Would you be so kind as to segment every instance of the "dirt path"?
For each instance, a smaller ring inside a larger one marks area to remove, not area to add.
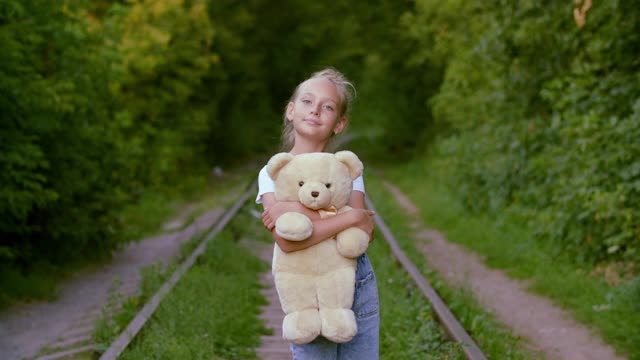
[[[268,328],[273,329],[273,334],[268,336],[261,336],[261,346],[257,350],[258,357],[263,360],[288,360],[292,359],[292,354],[289,348],[289,343],[282,338],[282,324],[284,316],[275,286],[271,270],[259,274],[261,283],[265,287],[260,291],[267,299],[269,303],[262,308],[262,312],[260,316],[265,322]],[[273,244],[260,243],[252,240],[244,239],[241,243],[258,257],[271,265],[273,253]]]
[[[546,359],[594,360],[621,359],[610,346],[605,343],[584,325],[577,322],[568,312],[557,307],[548,299],[528,292],[526,283],[509,278],[501,271],[487,268],[481,258],[476,254],[461,246],[448,242],[438,231],[425,228],[420,219],[418,208],[393,184],[385,182],[386,187],[413,220],[412,227],[415,231],[415,238],[422,241],[416,244],[423,253],[429,265],[453,286],[470,289],[479,303],[494,314],[497,319],[518,335],[526,339],[533,350],[542,353]]]
[[[48,360],[62,358],[78,353],[90,351],[95,347],[91,342],[91,334],[101,310],[106,303],[110,288],[117,277],[121,282],[120,292],[126,295],[132,294],[139,288],[140,278],[140,268],[161,261],[165,264],[180,251],[180,245],[198,233],[207,229],[216,222],[223,212],[223,208],[216,208],[200,216],[184,230],[149,238],[133,243],[114,255],[112,262],[90,271],[82,271],[60,285],[60,295],[56,301],[31,303],[13,307],[0,314],[0,356],[3,360],[34,358],[45,349],[48,355],[37,359]],[[171,224],[177,228],[181,227]]]

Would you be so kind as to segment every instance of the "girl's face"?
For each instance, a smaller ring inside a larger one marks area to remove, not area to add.
[[[346,124],[346,117],[340,115],[340,111],[341,107],[339,94],[334,84],[329,80],[322,78],[310,79],[300,87],[299,93],[295,100],[287,105],[287,120],[292,121],[296,137],[300,136],[309,140],[321,142],[329,139],[332,133],[340,133],[344,128]]]

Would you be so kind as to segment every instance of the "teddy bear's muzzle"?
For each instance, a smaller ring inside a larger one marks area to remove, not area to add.
[[[308,183],[303,185],[299,191],[299,199],[302,204],[309,208],[315,210],[327,207],[331,201],[331,192],[326,189],[321,189],[325,185],[318,183],[318,184]]]

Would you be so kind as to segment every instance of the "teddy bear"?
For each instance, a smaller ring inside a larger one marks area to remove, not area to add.
[[[283,323],[283,339],[296,344],[304,344],[310,342],[320,335],[336,343],[343,343],[352,339],[358,331],[355,316],[351,309],[354,297],[355,285],[356,258],[366,251],[369,241],[368,233],[356,227],[346,229],[335,236],[303,250],[285,253],[275,243],[272,267],[276,287],[285,316]],[[341,151],[336,153],[308,153],[296,155],[281,153],[274,155],[267,164],[267,172],[275,184],[274,198],[279,201],[299,201],[305,206],[319,212],[322,218],[352,210],[347,204],[350,198],[353,180],[362,174],[363,164],[354,153],[349,151]],[[276,220],[275,230],[284,240],[299,241],[307,238],[313,233],[313,226],[308,216],[295,212],[286,212]]]

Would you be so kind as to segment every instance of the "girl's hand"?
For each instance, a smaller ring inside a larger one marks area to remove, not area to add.
[[[369,235],[370,241],[372,241],[374,237],[374,222],[373,215],[376,213],[370,210],[364,209],[354,208],[348,212],[352,214],[354,223],[353,226],[359,228],[364,231]]]

